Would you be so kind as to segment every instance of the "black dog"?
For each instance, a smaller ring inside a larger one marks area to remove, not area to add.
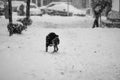
[[[14,34],[22,34],[20,33],[28,27],[22,24],[18,23],[12,24],[14,23],[9,23],[7,26],[7,28],[9,32],[9,36],[12,36]]]
[[[46,37],[46,52],[48,52],[48,46],[53,46],[54,47],[54,51],[52,52],[57,52],[58,50],[58,44],[60,43],[59,36],[53,32],[49,33]]]

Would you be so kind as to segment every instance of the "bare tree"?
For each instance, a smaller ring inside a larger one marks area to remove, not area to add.
[[[8,0],[8,4],[9,16],[9,23],[12,23],[12,5],[11,0]]]
[[[27,0],[26,5],[27,3],[26,10],[26,19],[29,19],[30,17],[30,0]]]
[[[31,25],[32,24],[32,20],[30,18],[30,0],[26,0],[26,5],[27,3],[26,10],[26,18],[23,19],[23,24],[27,26],[27,25]]]

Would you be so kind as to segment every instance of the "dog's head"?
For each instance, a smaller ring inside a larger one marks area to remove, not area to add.
[[[56,33],[52,32],[51,32],[47,35],[56,35]]]
[[[56,37],[59,37],[59,35],[56,35]]]

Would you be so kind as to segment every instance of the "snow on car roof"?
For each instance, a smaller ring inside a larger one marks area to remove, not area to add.
[[[58,4],[65,3],[67,2],[52,2],[47,5],[54,4]]]
[[[56,10],[63,11],[65,10],[66,12],[68,8],[68,4],[66,3],[60,3],[62,4],[57,4],[51,7],[48,7],[48,9]],[[85,13],[85,11],[78,9],[75,7],[69,4],[69,11],[75,13]]]

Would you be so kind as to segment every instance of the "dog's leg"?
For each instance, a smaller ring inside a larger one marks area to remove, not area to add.
[[[54,47],[54,51],[52,52],[56,52],[56,48],[57,47],[53,46]]]
[[[46,43],[46,52],[48,52],[48,45]]]
[[[57,52],[58,50],[58,48],[55,44],[54,49],[53,53],[54,52]]]
[[[48,47],[46,47],[46,52],[48,52]]]
[[[56,52],[59,50],[57,45],[56,48],[57,49]]]
[[[55,51],[55,46],[53,44],[53,54]]]

